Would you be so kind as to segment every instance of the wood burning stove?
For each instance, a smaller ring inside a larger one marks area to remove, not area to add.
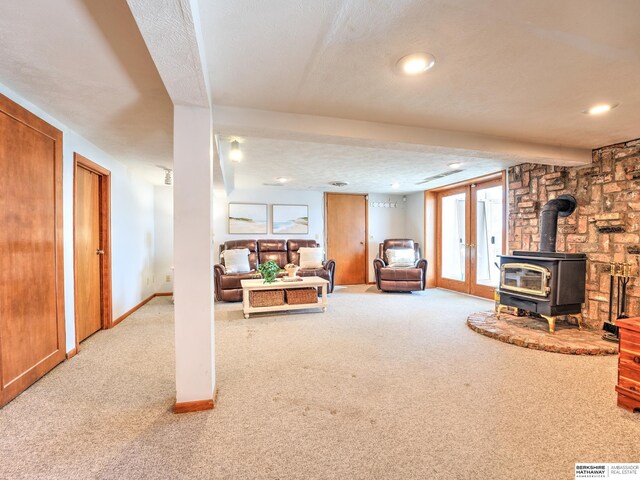
[[[512,255],[500,256],[501,277],[499,290],[501,306],[510,306],[541,315],[548,321],[550,334],[555,332],[555,316],[580,314],[585,297],[586,255],[574,253],[556,253],[557,217],[561,216],[566,217],[576,209],[576,200],[571,195],[563,195],[545,204],[541,212],[540,219],[541,230],[540,251],[536,252],[522,251],[514,251]],[[580,322],[578,315],[578,327]]]

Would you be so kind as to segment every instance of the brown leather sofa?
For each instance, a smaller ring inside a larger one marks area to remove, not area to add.
[[[329,282],[328,289],[328,293],[332,293],[334,288],[335,270],[335,260],[324,260],[322,268],[312,269],[314,268],[301,268],[297,271],[297,275],[301,277],[310,276],[317,276],[325,279]],[[296,265],[300,265],[300,257],[299,248],[304,247],[317,247],[317,242],[314,240],[287,240],[287,247],[288,263],[292,263]]]
[[[426,280],[427,260],[420,257],[420,253],[419,244],[410,239],[388,239],[379,244],[379,251],[378,255],[374,261],[374,268],[377,288],[383,291],[396,292],[404,292],[424,290],[426,287]],[[386,250],[394,248],[410,248],[414,250],[415,258],[415,266],[406,268],[395,268],[387,265]]]
[[[258,249],[256,240],[237,240],[235,241],[228,241],[220,246],[220,253],[227,249],[236,249],[247,248],[249,251],[249,262],[251,271],[247,273],[227,273],[224,264],[224,259],[220,258],[220,263],[214,266],[214,290],[216,300],[234,302],[242,300],[242,289],[240,281],[244,279],[261,278],[257,270],[258,262]]]
[[[249,261],[251,271],[247,273],[227,273],[224,266],[224,259],[221,259],[221,263],[214,266],[214,277],[215,297],[217,301],[237,302],[242,300],[242,289],[240,281],[244,279],[261,278],[256,268],[261,264],[273,259],[281,269],[288,263],[299,265],[300,255],[298,251],[300,247],[317,247],[315,240],[298,240],[262,239],[260,240],[239,240],[226,242],[220,246],[220,253],[226,249],[241,248],[246,248],[250,250]],[[329,281],[328,289],[329,293],[333,292],[335,271],[335,261],[329,260],[323,262],[323,267],[318,269],[298,269],[297,276],[318,276]]]

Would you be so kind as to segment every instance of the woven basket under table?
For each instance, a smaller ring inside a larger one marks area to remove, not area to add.
[[[286,298],[287,304],[302,304],[317,303],[318,296],[316,288],[302,288],[298,289],[286,289]]]
[[[273,290],[257,290],[249,292],[249,302],[252,307],[266,307],[282,305],[285,303],[284,290],[280,289]]]

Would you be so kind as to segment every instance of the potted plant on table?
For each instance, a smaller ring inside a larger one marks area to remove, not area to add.
[[[280,268],[276,262],[272,260],[271,260],[259,265],[258,270],[264,279],[263,283],[273,283],[276,281],[278,273],[280,272]]]

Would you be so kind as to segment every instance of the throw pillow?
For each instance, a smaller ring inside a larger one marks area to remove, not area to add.
[[[406,248],[391,248],[386,250],[387,263],[389,267],[398,268],[406,268],[415,266],[415,254],[414,249]]]
[[[221,259],[223,257],[226,273],[246,273],[250,271],[249,257],[250,251],[246,248],[242,248],[240,249],[232,249],[224,250],[221,254]]]
[[[323,267],[322,263],[324,254],[323,248],[314,247],[302,247],[299,249],[300,259],[300,267],[304,269],[307,268],[313,269],[314,268],[321,268]]]

